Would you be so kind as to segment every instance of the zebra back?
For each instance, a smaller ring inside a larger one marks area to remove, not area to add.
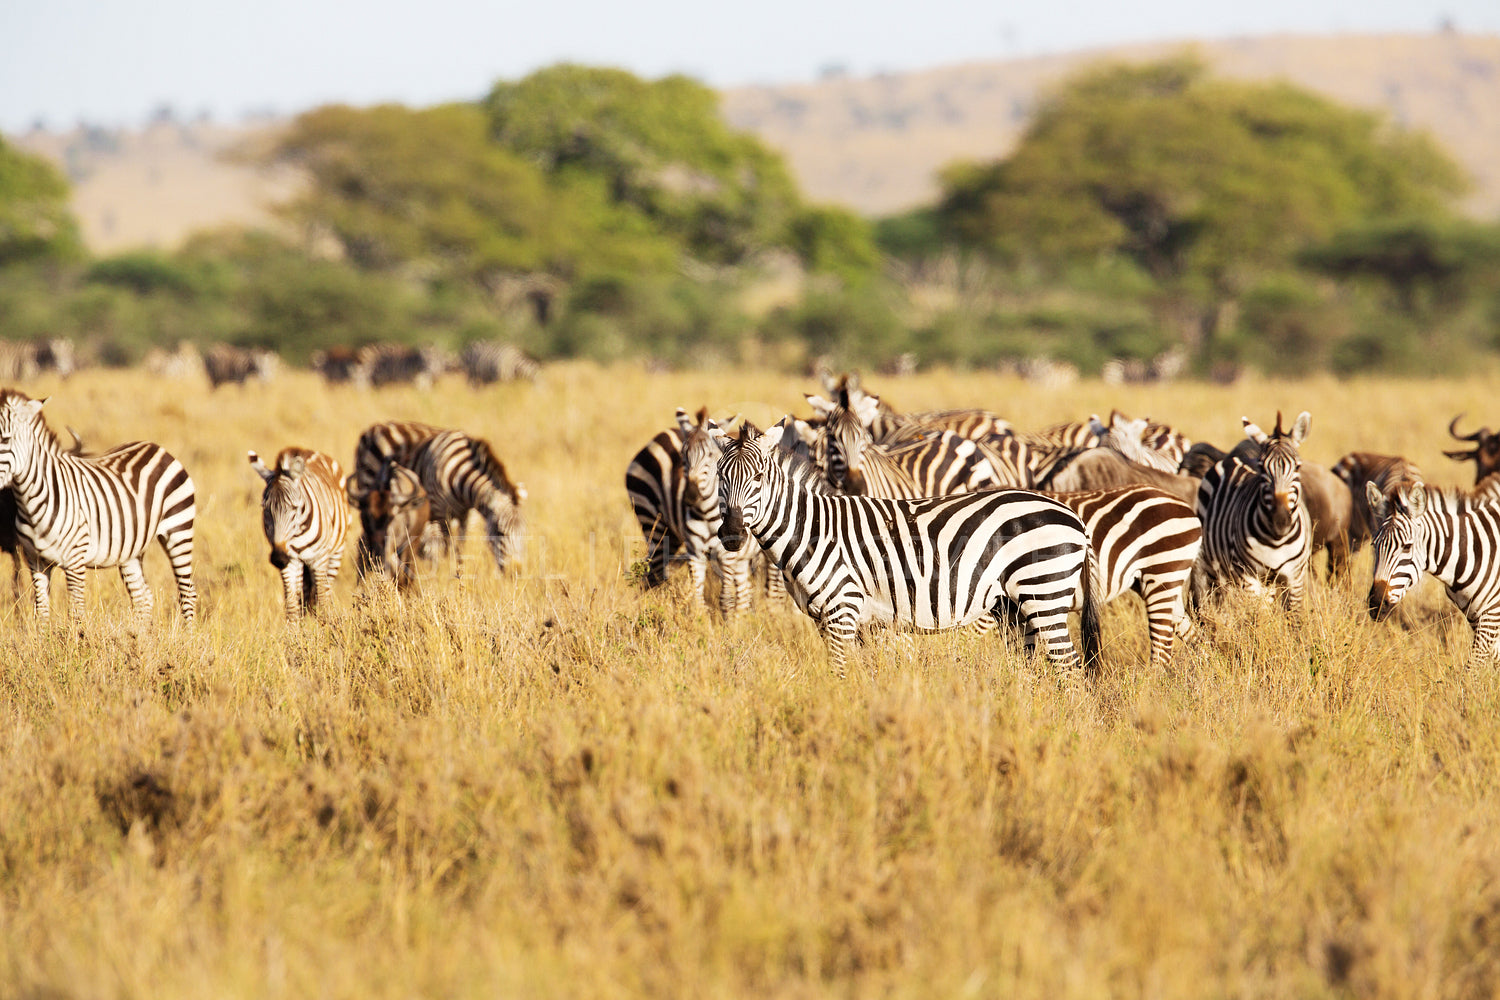
[[[471,386],[477,387],[499,382],[521,379],[535,381],[541,365],[512,344],[492,340],[472,342],[465,347],[460,358],[460,363]]]
[[[947,430],[929,432],[888,449],[876,444],[860,415],[852,407],[847,393],[842,391],[822,430],[826,474],[833,487],[851,495],[893,498],[909,498],[950,495],[1001,485],[1001,481],[985,451],[975,442]]]
[[[346,485],[349,501],[357,507],[368,493],[378,487],[384,468],[389,461],[412,469],[416,452],[420,446],[439,432],[439,428],[413,421],[387,421],[372,425],[363,431],[356,445],[353,471]]]

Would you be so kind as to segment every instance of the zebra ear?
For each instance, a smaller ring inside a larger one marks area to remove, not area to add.
[[[1097,414],[1090,414],[1088,421],[1089,431],[1096,437],[1104,437],[1108,432],[1109,426],[1104,423]],[[1114,411],[1111,412],[1111,425],[1113,424],[1115,415]]]
[[[1310,429],[1310,412],[1304,410],[1298,416],[1291,429],[1291,436],[1294,444],[1300,446],[1307,436]]]
[[[681,407],[677,407],[675,417],[678,427],[683,434],[689,434],[694,428],[686,410]]]
[[[779,446],[786,429],[785,421],[783,420],[770,428],[758,439],[757,443],[763,454],[769,455]]]
[[[1242,416],[1242,422],[1247,437],[1259,444],[1264,445],[1268,440],[1268,435],[1247,417]]]
[[[258,473],[263,480],[268,481],[275,475],[269,468],[267,468],[258,455],[253,449],[248,452],[248,460],[253,469]]]
[[[1385,520],[1386,510],[1388,503],[1386,498],[1377,485],[1371,481],[1366,481],[1366,500],[1374,519],[1377,523]]]
[[[1427,500],[1426,490],[1421,485],[1412,485],[1409,489],[1403,490],[1403,498],[1413,519],[1420,518],[1425,511]]]
[[[816,414],[825,418],[831,413],[834,408],[834,404],[829,400],[821,395],[813,394],[803,394],[806,400]]]

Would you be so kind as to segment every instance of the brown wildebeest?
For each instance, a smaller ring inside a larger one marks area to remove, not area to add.
[[[1473,460],[1475,464],[1475,484],[1477,485],[1488,476],[1500,471],[1500,433],[1492,433],[1488,427],[1482,427],[1477,431],[1468,435],[1460,435],[1456,429],[1457,421],[1463,417],[1462,412],[1451,421],[1448,429],[1451,436],[1457,440],[1474,443],[1473,449],[1445,451],[1446,456],[1457,461]]]

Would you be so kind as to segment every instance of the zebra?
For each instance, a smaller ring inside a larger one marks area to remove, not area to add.
[[[478,387],[499,382],[523,379],[534,382],[540,370],[540,364],[513,345],[497,341],[478,341],[466,345],[459,360],[470,386]]]
[[[1311,415],[1304,410],[1289,431],[1282,431],[1280,411],[1273,434],[1268,435],[1247,418],[1241,418],[1248,438],[1261,448],[1258,463],[1247,463],[1232,453],[1213,466],[1201,481],[1195,507],[1204,527],[1201,557],[1191,579],[1194,603],[1199,605],[1212,587],[1234,584],[1256,593],[1264,593],[1268,584],[1279,589],[1287,610],[1299,616],[1303,608],[1312,537],[1311,518],[1302,497],[1300,445],[1308,433]]]
[[[1373,538],[1374,562],[1372,584],[1368,597],[1368,609],[1372,619],[1383,622],[1426,571],[1444,583],[1449,598],[1463,611],[1475,634],[1467,663],[1472,668],[1488,665],[1496,659],[1497,638],[1500,634],[1500,505],[1454,490],[1440,490],[1417,483],[1403,482],[1387,495],[1374,482],[1366,484],[1366,499],[1378,523]]]
[[[368,507],[370,495],[388,478],[387,467],[391,462],[412,470],[417,452],[421,445],[440,432],[440,428],[413,421],[387,421],[366,427],[356,443],[353,471],[344,482],[348,504],[360,511],[361,534],[356,551],[356,571],[361,580],[371,570],[384,565],[385,561],[373,534]],[[421,548],[424,557],[435,557],[447,541],[436,524],[429,523]]]
[[[450,353],[433,345],[417,347],[391,343],[381,343],[364,346],[356,353],[356,364],[366,372],[369,385],[378,388],[391,384],[412,383],[420,389],[429,389],[437,377],[450,370],[454,364]]]
[[[726,618],[749,609],[752,547],[733,552],[726,549],[717,537],[721,520],[718,495],[717,466],[722,454],[723,431],[702,407],[692,419],[683,408],[677,408],[676,426],[658,434],[634,456],[626,472],[625,487],[647,545],[647,588],[665,583],[667,561],[680,549],[689,568],[693,592],[700,604],[706,605],[705,585],[710,560],[720,581],[720,611]],[[776,573],[768,573],[768,586],[774,593]]]
[[[211,346],[203,356],[203,366],[212,388],[216,390],[220,386],[231,382],[240,385],[250,380],[271,381],[280,362],[275,352],[263,349],[255,349],[220,343]]]
[[[813,467],[780,446],[788,423],[785,419],[760,436],[743,424],[737,440],[728,442],[718,468],[722,521],[719,538],[733,552],[753,537],[786,575],[797,606],[818,624],[827,645],[832,668],[843,677],[850,644],[863,624],[884,623],[927,632],[962,627],[994,612],[1003,597],[1014,601],[1058,668],[1076,667],[1080,658],[1068,635],[1067,616],[1075,607],[1082,611],[1086,669],[1097,670],[1100,643],[1101,584],[1098,565],[1080,518],[1059,501],[1028,491],[999,489],[955,496],[907,500],[831,495]]]
[[[360,575],[379,565],[402,592],[417,584],[415,558],[422,547],[422,539],[430,518],[430,502],[417,474],[393,461],[386,461],[376,486],[365,497],[360,507],[362,534],[359,556],[365,563]]]
[[[1039,484],[1047,480],[1081,451],[1097,448],[1100,443],[1097,420],[1090,420],[1053,425],[1040,431],[1016,432],[1015,437],[1026,450],[1029,484]]]
[[[1175,475],[1192,441],[1184,435],[1163,424],[1153,424],[1149,418],[1129,418],[1116,410],[1112,410],[1107,424],[1094,415],[1089,419],[1099,446],[1110,448],[1132,462]]]
[[[413,455],[411,469],[417,475],[430,503],[430,520],[436,522],[446,544],[457,531],[457,546],[448,545],[454,555],[455,575],[462,576],[462,549],[470,510],[479,512],[487,528],[487,542],[498,569],[503,572],[512,556],[519,556],[524,546],[524,522],[520,507],[528,496],[524,484],[511,481],[503,463],[487,441],[456,430],[443,430],[424,441]]]
[[[300,447],[287,447],[278,454],[273,468],[268,468],[253,449],[248,452],[248,462],[266,484],[261,498],[263,530],[271,547],[270,562],[280,573],[283,586],[283,606],[288,619],[296,618],[302,609],[330,603],[332,583],[339,573],[348,526],[348,512],[345,503],[342,471],[337,460],[323,453]]]
[[[328,385],[349,384],[361,389],[370,388],[370,377],[368,369],[361,361],[359,350],[343,345],[338,345],[328,348],[314,351],[311,357],[311,365],[313,370],[320,374]]]
[[[43,374],[54,373],[65,379],[77,369],[76,357],[73,342],[66,338],[48,338],[29,341],[10,341],[0,340],[0,379],[11,381],[29,381]]]
[[[1017,464],[1025,460],[945,430],[933,432],[887,450],[874,442],[861,417],[852,409],[848,391],[842,388],[821,432],[820,450],[827,479],[838,492],[884,498],[912,498],[949,495],[992,487],[1025,485]],[[875,401],[877,397],[867,396],[866,401]]]
[[[1150,665],[1164,667],[1170,664],[1175,633],[1190,637],[1195,630],[1184,610],[1185,589],[1202,544],[1202,527],[1192,505],[1165,491],[1146,485],[1132,485],[1113,489],[1051,495],[1074,511],[1083,523],[1096,556],[1104,586],[1103,602],[1113,601],[1129,590],[1135,590],[1145,602],[1150,642]]]
[[[18,544],[32,575],[35,610],[42,623],[50,619],[49,573],[58,565],[64,569],[72,618],[82,618],[86,569],[117,566],[127,588],[139,625],[147,621],[154,601],[142,570],[142,556],[151,539],[159,540],[172,566],[181,615],[190,624],[196,617],[197,596],[192,574],[195,497],[194,484],[180,462],[158,445],[147,441],[124,444],[96,456],[76,456],[64,452],[41,414],[47,399],[33,399],[16,390],[0,390],[0,489],[11,487],[16,505]]]

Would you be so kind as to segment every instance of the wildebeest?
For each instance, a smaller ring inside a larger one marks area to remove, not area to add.
[[[253,379],[268,381],[274,376],[279,360],[276,354],[270,350],[219,343],[211,346],[203,357],[204,368],[212,388],[216,389],[223,384],[232,383],[242,385],[247,381]]]
[[[1352,452],[1341,457],[1330,470],[1343,481],[1351,493],[1353,508],[1349,531],[1349,548],[1351,553],[1359,551],[1365,541],[1372,537],[1377,524],[1368,499],[1366,484],[1373,483],[1382,495],[1389,496],[1394,489],[1404,484],[1422,484],[1423,478],[1417,466],[1401,456],[1391,456],[1365,452]]]
[[[1474,447],[1467,450],[1444,451],[1446,456],[1457,461],[1466,461],[1471,460],[1475,462],[1475,484],[1477,485],[1488,476],[1500,471],[1500,433],[1492,433],[1486,425],[1470,435],[1459,435],[1456,429],[1457,422],[1464,416],[1460,414],[1451,421],[1448,429],[1451,436],[1457,440],[1473,443]]]

